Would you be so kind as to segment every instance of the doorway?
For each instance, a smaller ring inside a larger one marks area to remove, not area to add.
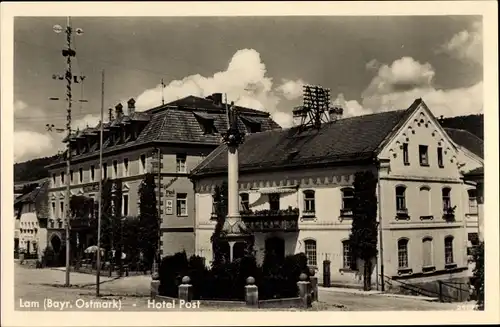
[[[265,255],[271,258],[271,256],[274,260],[282,262],[284,260],[285,256],[285,241],[280,237],[271,237],[265,240]]]

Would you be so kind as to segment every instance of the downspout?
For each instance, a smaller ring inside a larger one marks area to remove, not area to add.
[[[381,191],[380,176],[380,172],[381,166],[379,161],[378,164],[377,180],[377,184],[378,210],[378,222],[379,236],[378,240],[379,244],[380,266],[381,286],[381,291],[384,292],[385,290],[385,281],[384,270],[383,247],[383,243],[382,220]]]

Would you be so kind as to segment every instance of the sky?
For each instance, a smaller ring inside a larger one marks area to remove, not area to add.
[[[344,107],[344,117],[405,108],[421,96],[435,115],[449,117],[483,112],[483,57],[482,22],[480,16],[348,16],[282,17],[73,17],[70,22],[74,28],[83,28],[83,34],[73,38],[76,57],[72,66],[74,75],[85,76],[83,83],[73,84],[73,128],[82,128],[98,124],[101,104],[101,71],[105,70],[104,102],[106,111],[121,102],[125,107],[128,99],[135,98],[138,111],[161,105],[161,78],[165,84],[163,95],[166,102],[190,95],[205,96],[218,92],[227,94],[228,100],[237,104],[269,112],[282,127],[290,127],[293,123],[291,112],[293,107],[301,104],[303,84],[319,85],[331,89],[332,101]],[[64,128],[66,123],[65,81],[55,80],[51,76],[63,74],[66,67],[61,51],[65,44],[65,34],[52,31],[55,24],[66,26],[66,19],[61,17],[15,17],[14,25],[14,161],[19,162],[54,154],[63,149],[62,134],[47,131],[46,124],[54,124],[56,128]],[[60,97],[60,101],[51,101],[49,97]],[[86,98],[86,104],[77,101]]]

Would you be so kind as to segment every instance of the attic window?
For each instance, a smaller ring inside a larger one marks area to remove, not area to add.
[[[260,121],[257,120],[249,117],[241,117],[249,133],[257,133],[262,131],[262,127]]]
[[[207,114],[203,113],[194,113],[194,114],[197,119],[204,134],[205,135],[213,134],[217,133],[217,130],[214,124],[214,118],[211,116]]]

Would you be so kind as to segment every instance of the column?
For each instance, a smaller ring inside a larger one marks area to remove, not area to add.
[[[238,150],[236,146],[229,146],[228,151],[228,214],[227,218],[228,222],[231,226],[240,219],[239,208],[239,197],[238,174],[239,176],[238,167]]]

